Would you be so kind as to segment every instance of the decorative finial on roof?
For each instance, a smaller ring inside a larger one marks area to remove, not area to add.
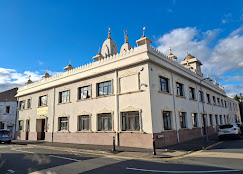
[[[108,39],[111,39],[111,35],[110,37],[111,33],[110,30],[112,29],[108,27]]]
[[[69,63],[65,68],[64,66],[64,71],[67,70],[68,71],[74,68],[72,67],[71,62],[71,58],[69,59]]]
[[[171,54],[171,47],[169,45],[169,54]]]
[[[145,37],[145,31],[146,27],[143,27],[143,37]]]
[[[49,78],[50,76],[48,72],[49,71],[47,67],[46,73],[41,77],[44,78]]]
[[[101,52],[101,47],[99,47],[99,48],[98,54],[102,54],[101,53],[100,50]]]
[[[71,65],[71,57],[69,60],[69,65]]]
[[[127,31],[125,29],[124,31],[124,40],[126,43],[126,35]]]
[[[27,86],[29,84],[32,83],[31,78],[30,80],[31,76],[30,74],[29,77],[29,78],[27,82],[26,83]]]

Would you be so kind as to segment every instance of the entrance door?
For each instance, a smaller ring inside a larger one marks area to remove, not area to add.
[[[45,119],[37,119],[36,122],[36,126],[37,136],[37,140],[44,140],[45,138]]]
[[[26,140],[30,139],[29,138],[29,133],[30,127],[29,129],[30,124],[29,126],[30,122],[29,120],[26,120]]]

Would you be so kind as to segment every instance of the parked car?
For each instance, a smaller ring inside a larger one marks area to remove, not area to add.
[[[231,138],[229,137],[240,139],[241,137],[241,132],[240,128],[236,123],[232,123],[232,124],[221,125],[219,128],[218,133],[219,140],[223,139],[224,138]]]
[[[10,144],[12,140],[12,135],[10,131],[9,130],[5,130],[1,129],[0,132],[0,143],[2,143],[2,142]]]

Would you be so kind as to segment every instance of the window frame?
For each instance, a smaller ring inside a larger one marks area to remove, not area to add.
[[[21,110],[21,111],[25,109],[25,100],[21,100],[19,103],[19,110]],[[23,103],[23,108],[21,104]]]
[[[187,113],[185,112],[179,112],[179,118],[180,128],[183,129],[187,128],[188,127],[187,122]],[[184,122],[183,120],[183,114],[185,114],[184,117]],[[182,115],[181,116],[181,114],[182,114]],[[181,118],[182,118],[182,119],[181,120]],[[184,126],[183,124],[184,123]]]
[[[30,98],[28,99],[27,100],[27,109],[31,109],[32,99]]]
[[[209,114],[209,122],[210,126],[213,126],[214,125],[213,120],[213,115],[211,114]]]
[[[58,100],[58,104],[61,104],[70,103],[70,90],[69,89],[67,90],[60,91],[58,97],[59,97]],[[65,97],[61,96],[64,94],[67,93],[65,98],[65,102],[63,99]]]
[[[198,124],[198,113],[195,113],[195,112],[191,113],[191,118],[192,118],[192,127],[195,128],[199,127],[199,124]],[[196,126],[195,126],[195,121],[196,121]],[[195,114],[197,114],[195,115]],[[195,116],[197,116],[195,117]]]
[[[111,113],[98,113],[97,116],[97,131],[113,131],[113,114]],[[111,121],[110,119],[111,124],[111,128],[109,128],[109,118],[107,116],[103,116],[102,121],[102,127],[103,128],[99,129],[99,116],[102,115],[108,115],[106,114],[110,114],[110,117]],[[106,129],[108,130],[104,129],[104,119],[108,119],[108,129]]]
[[[112,80],[108,80],[106,81],[100,82],[96,84],[97,92],[97,97],[108,96],[113,94],[113,81]],[[100,94],[100,86],[98,85],[103,84],[101,88],[103,89],[102,92],[102,94]],[[107,87],[107,94],[104,94],[104,87]],[[103,85],[106,83],[108,83],[108,85],[106,86]],[[111,89],[110,90],[110,94],[109,91],[109,85]],[[110,82],[110,86],[109,84]]]
[[[18,120],[18,131],[24,131],[24,120]],[[20,124],[22,121],[22,125],[21,128],[23,129],[20,129]]]
[[[167,110],[163,110],[162,113],[163,126],[163,130],[166,131],[173,130],[173,122],[172,111]],[[167,119],[167,124],[165,124],[165,118],[164,120],[165,115],[163,114],[168,113],[169,113],[169,122],[167,118],[166,121]],[[168,128],[166,130],[165,125],[171,125],[167,127],[170,127]]]
[[[61,132],[68,132],[69,130],[69,116],[61,116],[59,117],[58,118],[58,131]],[[67,128],[65,129],[61,129],[62,127],[62,122],[66,122],[67,126]],[[63,118],[64,118],[68,119],[63,121],[61,119]]]
[[[211,97],[209,93],[206,93],[207,103],[207,104],[211,104]]]
[[[195,88],[189,86],[189,99],[194,100],[196,100],[195,89]],[[191,92],[191,90],[192,90],[192,91]],[[192,95],[191,96],[191,94],[192,94]]]
[[[213,104],[216,105],[217,103],[216,98],[217,97],[213,96]]]
[[[87,85],[86,85],[78,87],[78,95],[77,100],[83,100],[92,99],[92,86],[93,85],[89,84]],[[85,97],[87,98],[82,97],[82,93],[81,90],[86,88],[90,88],[88,90],[84,90],[82,91],[86,91],[87,96]]]
[[[184,90],[184,84],[179,82],[176,82],[176,92],[177,96],[181,97],[185,97]],[[178,85],[179,85],[179,86],[178,87]],[[178,94],[178,92],[179,92],[179,93]]]
[[[160,87],[160,91],[166,93],[168,93],[169,95],[170,91],[170,79],[163,76],[159,76]],[[165,92],[163,89],[163,86],[165,86],[161,84],[165,84],[161,81],[162,79],[166,81],[167,83],[164,85],[167,87]]]
[[[136,110],[138,111],[124,111],[120,112],[121,118],[121,127],[122,131],[126,131],[131,132],[131,131],[138,132],[141,130],[140,113],[140,111]],[[130,122],[126,120],[129,120],[131,117],[133,120],[133,125],[134,129],[131,129],[130,124]],[[138,127],[135,126],[137,126],[136,123],[136,118],[138,121]],[[130,115],[129,114],[129,113],[134,113]],[[125,119],[125,124],[124,122]],[[124,128],[125,125],[125,130]],[[126,115],[123,115],[124,114]]]
[[[38,103],[38,107],[47,107],[48,105],[48,95],[47,94],[45,95],[39,96]],[[40,100],[44,97],[46,97],[46,103],[42,105],[42,100]]]
[[[91,115],[90,114],[86,114],[84,115],[78,115],[77,119],[78,121],[78,131],[82,131],[83,132],[87,131],[91,131]],[[86,124],[83,124],[85,120],[86,122],[88,119],[88,129],[84,129],[84,125]],[[82,121],[82,129],[80,129],[80,121]],[[84,118],[85,117],[87,118],[83,120],[79,118]]]
[[[4,109],[4,114],[10,114],[10,107],[11,108],[8,104],[8,106],[5,106]],[[7,109],[8,107],[9,109]],[[8,111],[8,112],[7,113],[7,111]]]
[[[200,102],[204,102],[204,92],[199,90],[199,100]]]

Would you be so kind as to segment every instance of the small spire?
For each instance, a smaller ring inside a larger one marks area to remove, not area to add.
[[[31,76],[30,74],[29,77],[29,78],[27,82],[26,83],[27,86],[29,84],[32,83],[31,78],[30,80]]]
[[[108,27],[108,39],[111,39],[111,31],[110,33],[111,28]]]
[[[47,67],[46,73],[49,73],[47,72],[49,71]]]
[[[71,65],[71,57],[69,60],[69,65]]]
[[[169,45],[169,54],[171,54],[171,47]]]
[[[146,27],[143,27],[143,37],[145,37],[145,31]]]
[[[125,42],[128,43],[128,34],[126,34]]]
[[[124,31],[124,40],[126,43],[126,35],[127,31],[125,29]]]
[[[99,52],[101,51],[101,47],[99,47],[99,48],[98,54],[102,54]]]

